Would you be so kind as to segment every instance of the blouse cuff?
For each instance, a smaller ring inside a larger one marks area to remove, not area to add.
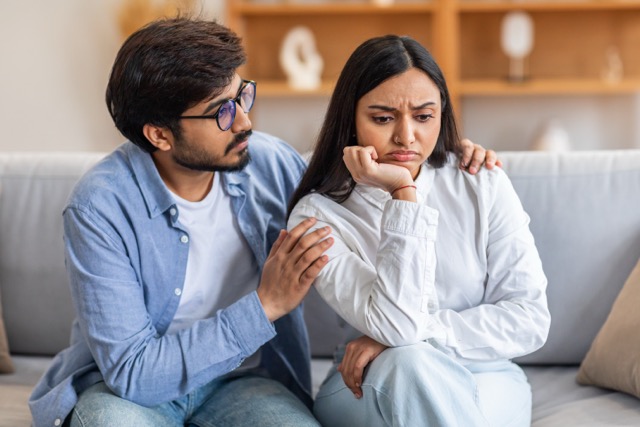
[[[414,236],[436,240],[436,235],[438,222],[439,212],[432,208],[425,205],[407,201],[392,199],[385,204],[382,220],[382,228],[386,230]]]

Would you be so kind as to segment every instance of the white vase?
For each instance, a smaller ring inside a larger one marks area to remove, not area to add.
[[[551,119],[543,124],[539,130],[530,148],[532,151],[547,151],[556,152],[569,151],[571,148],[570,136],[566,129],[561,125],[559,121],[555,119]]]
[[[372,3],[375,4],[379,6],[389,6],[393,4],[395,0],[371,0]]]
[[[503,51],[510,58],[509,76],[509,80],[514,81],[523,81],[526,77],[524,62],[525,58],[529,55],[533,47],[534,41],[534,27],[532,18],[528,13],[520,11],[506,13],[501,24],[501,46]]]

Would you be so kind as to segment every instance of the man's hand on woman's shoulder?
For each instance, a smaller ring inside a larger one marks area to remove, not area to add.
[[[477,173],[483,165],[488,169],[492,169],[496,166],[501,167],[502,163],[497,157],[497,155],[494,150],[487,150],[479,144],[475,144],[470,140],[465,138],[461,142],[463,150],[460,162],[460,168],[468,172],[473,175]]]

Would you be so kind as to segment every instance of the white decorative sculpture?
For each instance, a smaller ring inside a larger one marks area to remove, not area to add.
[[[620,54],[619,50],[614,46],[609,46],[606,51],[605,56],[605,66],[603,69],[602,76],[603,80],[607,83],[614,84],[618,83],[622,80],[623,76],[623,63]]]
[[[379,6],[389,6],[393,4],[395,0],[371,0],[372,2],[373,3]]]
[[[519,11],[506,13],[502,21],[501,30],[501,46],[506,55],[510,58],[509,80],[516,81],[525,81],[524,58],[529,55],[533,47],[534,37],[534,30],[533,21],[529,14]]]
[[[316,49],[314,36],[309,28],[302,26],[298,26],[289,31],[282,44],[280,54],[280,63],[284,71],[288,78],[288,83],[292,88],[300,90],[313,90],[318,88],[321,83],[321,74],[323,67],[323,60]]]
[[[530,148],[535,151],[544,151],[559,152],[571,150],[571,144],[569,135],[565,128],[561,125],[559,121],[555,119],[551,119],[543,124],[540,129]]]

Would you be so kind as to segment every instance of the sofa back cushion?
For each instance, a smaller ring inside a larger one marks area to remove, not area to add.
[[[0,268],[0,292],[2,296],[3,314],[11,353],[53,355],[69,344],[70,328],[74,314],[65,270],[62,234],[62,209],[72,188],[83,172],[105,155],[101,153],[1,153],[0,158]]]
[[[552,322],[547,343],[538,351],[522,358],[517,362],[536,364],[575,364],[581,362],[608,314],[615,299],[640,255],[640,150],[614,150],[608,151],[570,152],[561,154],[547,153],[500,153],[507,172],[531,220],[531,226],[549,283],[547,293]]]

